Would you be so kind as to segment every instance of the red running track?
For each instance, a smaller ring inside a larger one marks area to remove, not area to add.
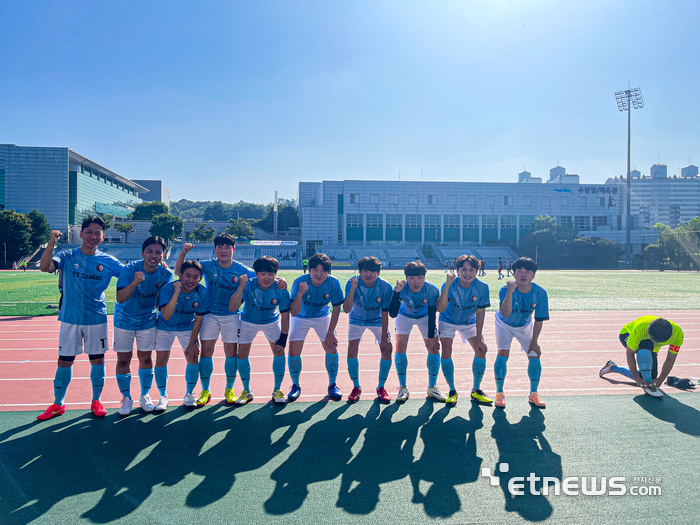
[[[618,340],[618,333],[623,324],[643,314],[638,311],[553,312],[551,320],[545,323],[540,339],[543,370],[539,390],[543,398],[554,395],[585,395],[633,393],[637,390],[626,377],[613,374],[604,379],[598,378],[598,372],[609,358],[625,367],[625,353]],[[0,410],[43,410],[53,402],[52,385],[56,367],[59,322],[57,317],[0,317]],[[685,334],[685,341],[671,374],[684,377],[700,377],[700,322],[696,311],[656,311],[651,313],[669,318],[681,326]],[[313,330],[304,346],[301,401],[323,400],[327,387],[324,352]],[[272,355],[268,344],[260,334],[251,351],[251,386],[257,402],[269,402],[273,386]],[[426,352],[420,334],[414,328],[408,350],[408,386],[414,399],[423,397],[428,383]],[[86,356],[79,356],[74,365],[73,379],[67,393],[66,404],[69,409],[87,409],[91,399],[90,366]],[[361,343],[359,359],[363,399],[374,399],[377,380],[379,355],[378,347],[371,341]],[[514,340],[504,389],[507,397],[528,395],[527,360]],[[176,341],[170,356],[168,392],[172,405],[180,404],[185,391],[185,360]],[[471,364],[474,355],[470,346],[462,344],[458,337],[453,352],[457,389],[466,397],[472,384]],[[483,335],[488,345],[487,368],[481,388],[488,394],[496,392],[492,366],[495,358],[494,313],[488,312]],[[348,317],[342,314],[337,330],[340,347],[340,367],[337,383],[347,397],[352,388],[346,364]],[[102,398],[106,407],[117,408],[121,397],[115,378],[116,354],[110,351],[106,355],[107,380]],[[211,388],[214,402],[222,400],[225,387],[223,343],[218,342]],[[138,362],[135,357],[132,363],[132,396],[137,399],[140,387],[137,375]],[[399,387],[393,363],[386,390],[394,397]],[[286,394],[291,384],[288,372],[282,387]],[[659,370],[666,355],[666,348],[660,351]],[[440,372],[438,387],[448,390]],[[236,380],[236,393],[241,390],[240,378]],[[157,397],[155,384],[150,395]],[[370,332],[366,332],[365,341],[369,341]],[[664,386],[670,393],[676,389]],[[110,341],[112,319],[110,315]]]

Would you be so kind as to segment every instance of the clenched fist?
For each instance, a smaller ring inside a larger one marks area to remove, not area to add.
[[[60,231],[56,230],[52,230],[50,236],[50,242],[55,244],[62,237],[62,233]]]
[[[395,292],[400,293],[404,287],[406,283],[406,281],[404,280],[397,280],[396,286],[395,288]]]
[[[308,283],[306,282],[302,282],[299,286],[299,293],[303,295],[308,291],[309,287]]]
[[[145,280],[145,273],[143,272],[137,271],[136,273],[135,271],[133,282],[137,285],[138,285]]]
[[[454,282],[456,276],[452,273],[448,273],[446,276],[446,286],[450,287],[449,286]]]
[[[194,246],[193,244],[189,243],[185,243],[182,247],[182,252],[185,254],[189,253],[191,251]]]
[[[173,284],[174,289],[175,293],[179,293],[181,290],[181,281],[175,281]]]
[[[246,274],[241,274],[243,275],[239,276],[239,287],[244,287],[246,286],[249,279],[248,275]]]
[[[355,276],[357,277],[353,277],[350,279],[351,285],[351,289],[354,290],[357,288],[359,280],[359,277]]]
[[[513,293],[517,286],[516,282],[514,281],[508,281],[507,284],[507,293]]]

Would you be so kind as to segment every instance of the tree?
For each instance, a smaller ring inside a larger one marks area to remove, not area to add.
[[[161,202],[144,202],[136,205],[134,212],[130,213],[128,218],[131,220],[153,220],[158,215],[169,215],[170,211],[167,205]]]
[[[32,230],[32,226],[30,218],[26,215],[10,210],[5,210],[0,212],[0,246],[3,250],[3,258],[0,258],[0,262],[4,268],[10,268],[13,263],[17,261],[22,257],[28,255],[32,248],[31,242]],[[4,257],[6,249],[6,259]]]
[[[251,226],[248,222],[243,219],[230,219],[229,221],[230,225],[226,228],[225,232],[230,234],[237,238],[245,238],[249,239],[254,236],[254,232]]]
[[[290,201],[282,198],[278,203],[278,231],[285,231],[292,227],[299,227],[299,221],[298,212],[294,201]],[[274,232],[274,213],[272,205],[268,205],[265,215],[262,220],[257,223],[256,226],[268,232]]]
[[[229,204],[225,204],[220,201],[216,201],[206,208],[204,212],[204,220],[221,221],[226,221],[232,218],[232,206]]]
[[[50,225],[44,214],[35,209],[34,209],[26,215],[31,222],[32,231],[30,241],[31,248],[35,249],[48,242],[51,230]]]
[[[608,239],[597,237],[580,237],[571,241],[569,248],[570,263],[569,266],[573,268],[598,269],[613,269],[617,267],[618,261],[621,254],[621,250],[619,246],[612,241]]]
[[[149,231],[151,235],[160,237],[167,240],[173,240],[181,235],[183,231],[183,221],[178,217],[167,214],[160,214],[152,218],[152,225]]]
[[[533,232],[545,230],[555,232],[557,229],[556,218],[546,215],[538,215],[532,222],[530,227],[530,231]]]
[[[551,267],[556,265],[558,261],[563,256],[560,243],[555,231],[549,230],[534,231],[521,238],[520,243],[520,250],[522,254],[535,260],[537,260],[538,264],[544,267]]]
[[[125,235],[125,242],[128,242],[128,235],[134,232],[135,231],[135,227],[130,223],[126,223],[122,222],[115,225],[114,228]]]
[[[106,235],[107,230],[111,227],[113,223],[113,219],[111,215],[105,214],[98,214],[103,220],[105,224],[105,228],[104,229]]]
[[[215,235],[216,230],[212,227],[208,227],[206,223],[201,223],[194,229],[191,235],[194,240],[198,242],[202,242],[209,243],[214,241]]]

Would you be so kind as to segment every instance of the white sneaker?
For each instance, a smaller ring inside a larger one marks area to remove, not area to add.
[[[443,401],[443,403],[446,399],[446,396],[443,394],[441,392],[437,387],[429,387],[427,390],[427,395],[436,399],[439,401]]]
[[[119,407],[118,414],[121,416],[127,416],[131,413],[133,405],[133,400],[128,397],[124,397],[121,402],[120,409]]]
[[[404,402],[408,400],[410,396],[410,393],[407,387],[403,386],[399,389],[396,399],[396,402]]]
[[[148,395],[141,396],[139,402],[140,405],[142,409],[146,412],[153,412],[155,408],[155,407],[149,395],[147,394]]]
[[[277,390],[272,393],[272,397],[273,401],[277,404],[284,404],[286,401],[286,397],[282,391],[281,390]]]
[[[169,403],[169,400],[167,396],[160,396],[158,402],[155,407],[155,411],[156,413],[160,413],[164,412],[167,408]]]
[[[602,378],[605,375],[611,373],[611,368],[615,366],[617,366],[615,362],[611,360],[608,360],[603,368],[601,368],[601,369],[598,376]]]
[[[187,393],[184,398],[183,401],[183,405],[187,407],[192,407],[196,406],[196,401],[192,393]]]
[[[648,386],[643,388],[644,392],[648,395],[652,397],[659,398],[663,397],[663,393],[660,390],[655,387]]]

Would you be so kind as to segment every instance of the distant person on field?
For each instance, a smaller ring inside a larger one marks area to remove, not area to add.
[[[512,270],[512,266],[511,259],[509,258],[507,258],[507,268],[506,266],[507,272],[507,276],[511,276]]]
[[[485,276],[486,274],[486,264],[485,259],[481,258],[480,263],[480,267],[479,265],[480,271],[480,276]]]
[[[304,274],[306,274],[308,267],[309,262],[307,258],[305,256],[302,261],[302,265]]]
[[[502,273],[504,267],[503,266],[503,262],[501,257],[499,257],[498,260],[498,278],[499,280],[503,278],[504,277]]]
[[[26,272],[27,268],[27,261],[23,261],[22,266],[24,272]]]
[[[448,263],[448,258],[445,258],[444,261],[444,272],[447,273],[448,271],[449,261]]]
[[[626,359],[628,367],[620,367],[610,359],[600,371],[600,377],[610,373],[619,373],[631,379],[649,395],[653,397],[662,397],[663,395],[659,388],[670,373],[684,340],[684,333],[678,325],[665,319],[651,315],[646,315],[638,318],[623,326],[619,335],[619,339],[626,351]],[[669,345],[668,352],[660,375],[657,375],[658,367],[657,359],[660,346]]]

